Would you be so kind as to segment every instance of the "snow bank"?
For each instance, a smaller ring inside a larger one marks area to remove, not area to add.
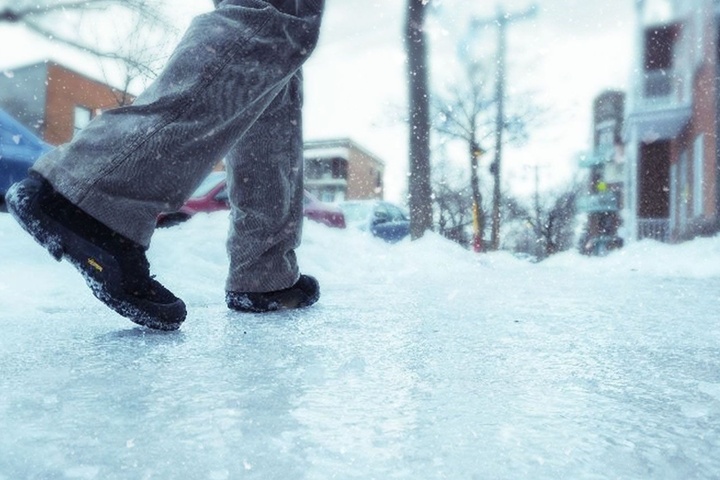
[[[571,251],[554,256],[538,264],[532,264],[518,259],[506,252],[479,254],[466,250],[432,232],[416,242],[407,240],[391,245],[360,231],[332,229],[310,221],[305,224],[303,244],[298,251],[302,271],[318,276],[322,284],[392,284],[416,282],[439,285],[464,285],[469,289],[482,287],[481,283],[504,272],[542,276],[548,270],[561,269],[570,275],[598,275],[622,273],[668,277],[701,278],[720,276],[720,237],[703,238],[676,245],[647,241],[632,244],[605,257],[586,257]],[[198,215],[183,225],[157,231],[149,252],[153,272],[171,289],[178,292],[189,304],[208,305],[223,303],[224,283],[228,263],[225,248],[228,220],[226,211],[209,215]],[[87,295],[82,281],[67,263],[56,263],[25,234],[7,214],[0,216],[0,267],[4,280],[0,285],[0,304],[6,313],[13,310],[52,309],[51,305],[66,304],[69,297],[82,306],[96,301]]]
[[[700,238],[684,243],[673,245],[650,240],[645,240],[631,244],[604,257],[585,257],[574,251],[565,252],[548,259],[540,264],[546,268],[567,268],[585,272],[591,271],[599,273],[606,272],[631,272],[656,276],[692,278],[703,278],[720,276],[720,235],[709,238]]]

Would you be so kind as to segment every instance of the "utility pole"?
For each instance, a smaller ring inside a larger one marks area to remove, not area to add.
[[[494,179],[492,214],[491,250],[497,250],[499,246],[501,187],[501,169],[503,134],[505,126],[504,105],[505,90],[506,44],[507,36],[506,31],[508,26],[519,21],[534,17],[537,12],[537,6],[532,4],[526,11],[514,14],[507,14],[499,5],[496,17],[491,19],[473,21],[473,28],[478,28],[490,24],[497,25],[498,31],[496,86],[496,102],[497,106],[495,132],[495,154],[491,169]]]
[[[479,189],[478,166],[480,158],[485,152],[475,140],[471,140],[470,145],[471,171],[471,187],[473,203],[473,251],[478,252],[483,252],[485,247],[483,239],[484,229],[484,224],[483,217],[481,213],[482,203],[482,196]]]

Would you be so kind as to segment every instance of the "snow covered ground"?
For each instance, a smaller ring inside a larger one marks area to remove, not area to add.
[[[476,255],[434,236],[390,246],[355,232],[332,230],[309,223],[299,254],[303,270],[319,277],[323,291],[320,304],[308,310],[281,314],[247,315],[228,312],[223,303],[225,215],[198,216],[183,226],[157,232],[149,255],[160,280],[188,302],[189,317],[180,332],[160,333],[137,328],[98,303],[69,264],[55,262],[3,213],[0,222],[0,479],[561,479],[707,479],[720,477],[720,237],[673,246],[642,242],[605,258],[585,258],[569,252],[539,264],[525,263],[506,254]]]

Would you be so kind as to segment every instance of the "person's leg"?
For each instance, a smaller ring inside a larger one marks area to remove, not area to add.
[[[62,195],[110,228],[144,246],[148,247],[158,212],[179,207],[215,164],[246,131],[299,69],[314,48],[319,33],[320,9],[305,16],[292,15],[280,10],[270,2],[258,0],[223,0],[216,10],[196,18],[158,79],[132,105],[111,110],[94,119],[72,142],[55,150],[37,162],[34,169],[50,182]]]
[[[322,4],[311,1],[307,16],[291,15],[268,2],[259,0],[223,0],[216,11],[196,18],[160,77],[132,106],[109,111],[96,119],[69,144],[57,149],[37,162],[32,176],[8,192],[8,207],[24,228],[57,258],[67,257],[81,272],[98,298],[132,321],[155,328],[176,329],[185,318],[185,305],[151,278],[144,255],[159,212],[179,206],[213,166],[248,129],[296,73],[316,44]]]
[[[263,311],[311,305],[319,298],[319,287],[312,277],[300,276],[295,251],[300,244],[303,216],[303,195],[302,78],[299,70],[242,138],[230,151],[226,158],[231,206],[232,223],[227,244],[230,266],[226,287],[228,307],[238,310]],[[279,0],[288,13],[298,12],[307,7],[304,2]]]
[[[303,151],[301,106],[302,102],[302,79],[298,73],[226,157],[232,222],[227,244],[230,266],[226,287],[226,299],[229,309],[258,312],[309,306],[319,299],[319,287],[316,280],[306,275],[300,276],[295,251],[300,244],[303,216]]]
[[[227,291],[259,292],[283,289],[293,284],[299,276],[294,250],[299,245],[302,225],[303,189],[303,144],[301,130],[301,79],[298,73],[254,124],[243,138],[234,146],[226,157],[231,208],[231,226],[227,244],[230,266],[226,287]]]

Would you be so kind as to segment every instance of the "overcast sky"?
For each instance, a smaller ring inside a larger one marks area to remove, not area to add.
[[[626,88],[633,54],[633,0],[606,0],[600,3],[581,0],[541,0],[535,18],[512,25],[508,32],[508,93],[531,91],[539,104],[550,109],[546,124],[532,132],[529,142],[518,148],[507,148],[504,158],[505,179],[512,189],[525,193],[532,182],[527,166],[540,163],[543,188],[556,187],[569,179],[574,171],[575,155],[588,147],[590,136],[590,114],[593,97],[606,88]],[[407,156],[407,130],[399,117],[406,105],[405,67],[402,33],[406,0],[327,0],[327,9],[319,46],[305,68],[306,89],[305,118],[306,138],[350,137],[382,158],[386,164],[387,198],[400,201],[406,188]],[[452,79],[458,41],[465,36],[471,19],[493,17],[499,7],[509,12],[523,11],[532,3],[527,0],[504,0],[500,2],[441,0],[430,17],[433,84],[444,85]],[[51,57],[95,77],[101,73],[96,62],[38,40],[20,27],[1,25],[0,41],[5,46],[0,54],[0,69],[5,70]],[[210,8],[211,1],[173,0],[171,9],[180,29],[185,28],[192,16]],[[495,50],[493,28],[476,36],[478,52],[491,57]],[[458,154],[457,165],[465,167],[464,155]]]
[[[584,0],[542,0],[535,18],[514,25],[508,31],[508,91],[531,91],[536,93],[538,103],[549,110],[546,126],[531,133],[530,141],[520,148],[507,148],[504,158],[505,179],[517,190],[526,193],[533,179],[527,166],[540,163],[543,188],[556,188],[569,180],[575,170],[575,155],[589,146],[591,128],[590,117],[592,99],[605,88],[626,88],[632,59],[634,21],[632,0],[608,0],[601,2],[588,2]],[[321,43],[306,69],[307,104],[306,117],[307,135],[313,137],[349,135],[385,159],[388,168],[386,178],[390,198],[398,197],[404,190],[407,167],[407,132],[393,116],[406,102],[405,69],[402,36],[404,0],[329,0]],[[451,81],[457,42],[466,34],[471,18],[488,18],[496,15],[498,7],[510,12],[526,10],[532,3],[525,0],[507,0],[500,3],[462,0],[443,0],[431,18],[433,83],[440,85]],[[489,30],[478,36],[479,50],[491,56],[495,53],[495,31]],[[457,159],[458,165],[466,166],[464,149]]]

